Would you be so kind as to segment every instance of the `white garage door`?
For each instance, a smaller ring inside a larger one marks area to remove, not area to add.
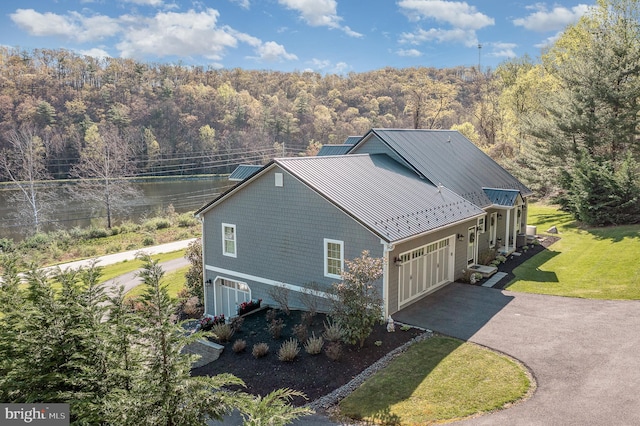
[[[454,249],[455,235],[446,238],[404,253],[400,255],[399,278],[399,303],[400,307],[428,292],[429,292],[453,280],[454,271]]]
[[[215,293],[216,315],[224,314],[227,319],[237,315],[237,307],[243,302],[247,302],[251,300],[250,291],[248,284],[228,279],[218,278],[215,282]]]

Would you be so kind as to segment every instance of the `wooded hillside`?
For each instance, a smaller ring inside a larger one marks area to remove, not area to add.
[[[0,148],[6,147],[11,131],[30,125],[43,140],[46,151],[46,168],[55,178],[65,178],[79,159],[79,153],[87,144],[87,132],[92,124],[108,125],[132,146],[137,175],[217,172],[217,165],[242,161],[260,163],[282,153],[282,143],[287,155],[296,154],[318,144],[341,143],[347,136],[363,134],[372,127],[425,128],[447,128],[466,121],[474,123],[480,135],[477,142],[484,144],[496,142],[495,132],[484,117],[476,117],[482,94],[490,84],[491,77],[480,76],[475,69],[387,69],[343,76],[303,72],[289,73],[235,69],[221,70],[165,64],[146,64],[127,59],[109,58],[102,60],[62,50],[21,51],[2,48],[0,54]]]

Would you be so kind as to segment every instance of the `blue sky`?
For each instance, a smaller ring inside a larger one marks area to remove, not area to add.
[[[540,49],[555,40],[566,26],[575,22],[595,4],[595,0],[549,2],[484,0],[457,1],[431,0],[211,0],[196,1],[175,0],[23,0],[0,2],[0,45],[30,50],[36,48],[62,48],[93,56],[128,57],[147,62],[168,62],[219,68],[267,69],[282,71],[298,71],[311,70],[323,73],[361,72],[388,67],[428,66],[440,68],[459,66],[496,66],[506,59],[528,54],[533,58],[540,56]]]

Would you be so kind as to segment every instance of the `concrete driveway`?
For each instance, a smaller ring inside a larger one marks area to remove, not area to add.
[[[463,421],[464,424],[481,425],[621,425],[640,424],[640,301],[615,301],[579,299],[519,293],[454,283],[393,315],[394,319],[480,344],[505,353],[521,361],[531,370],[537,381],[538,388],[532,398],[505,410]]]

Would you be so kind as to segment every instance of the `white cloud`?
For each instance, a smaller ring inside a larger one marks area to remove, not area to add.
[[[79,44],[116,36],[120,39],[116,46],[122,57],[143,58],[147,56],[163,57],[170,56],[186,57],[201,56],[216,61],[221,61],[227,48],[236,48],[241,42],[254,48],[257,60],[264,61],[296,60],[296,55],[287,52],[284,46],[272,41],[265,42],[248,34],[237,31],[227,26],[218,26],[219,11],[212,9],[197,11],[191,10],[182,13],[174,12],[158,12],[154,16],[122,15],[116,18],[111,18],[103,15],[85,16],[78,12],[70,12],[65,15],[50,13],[39,13],[32,9],[19,9],[10,17],[18,26],[34,36],[61,37],[71,40]],[[89,56],[102,57],[111,56],[104,50],[97,47],[79,51]],[[155,0],[129,0],[141,3],[152,4]]]
[[[537,44],[534,45],[534,47],[541,49],[548,47],[554,44],[561,36],[563,32],[561,31],[554,35],[547,38],[541,42]]]
[[[415,49],[401,49],[397,51],[396,50],[396,54],[403,57],[418,57],[422,56],[422,54],[419,50]]]
[[[104,50],[100,48],[90,48],[92,49],[84,50],[78,50],[78,53],[82,55],[88,56],[100,59],[105,59],[103,58],[111,57],[111,55]]]
[[[288,53],[283,46],[274,42],[270,41],[259,45],[256,50],[259,55],[259,59],[264,61],[271,62],[275,62],[283,60],[297,60],[297,55]]]
[[[428,30],[419,29],[413,33],[403,33],[400,38],[400,43],[407,43],[417,45],[427,42],[435,41],[441,43],[461,43],[468,47],[473,47],[478,44],[478,40],[475,31],[462,29],[449,29],[451,30],[433,28]]]
[[[344,19],[337,14],[337,4],[336,0],[278,0],[279,3],[289,9],[294,10],[300,13],[301,17],[308,25],[316,27],[320,26],[324,26],[335,29],[339,29],[343,31],[348,35],[352,37],[362,37],[362,34],[352,30],[349,26],[341,26],[340,22]]]
[[[145,5],[157,7],[163,6],[164,2],[163,0],[121,0],[121,1],[135,4],[140,5]]]
[[[84,16],[76,12],[71,12],[67,15],[60,15],[49,12],[43,13],[38,12],[32,9],[18,9],[9,16],[13,22],[31,35],[37,36],[54,37],[61,37],[81,43],[101,39],[115,35],[121,30],[117,20],[104,15]]]
[[[219,12],[213,9],[207,9],[199,13],[193,10],[184,13],[168,12],[161,12],[152,17],[128,16],[122,16],[121,20],[126,21],[127,31],[123,33],[123,40],[116,45],[123,57],[139,57],[147,55],[153,55],[158,57],[171,56],[190,56],[201,55],[207,58],[215,60],[221,59],[226,48],[236,47],[240,34],[226,27],[216,28]],[[243,41],[251,40],[249,35]]]
[[[242,8],[249,10],[250,8],[250,0],[231,0],[231,2],[235,3]]]
[[[490,57],[507,58],[511,58],[518,57],[514,50],[518,45],[514,43],[509,43],[495,42],[486,44],[484,45],[488,47],[492,50],[486,55]]]
[[[465,2],[438,0],[400,0],[398,4],[411,21],[418,21],[424,19],[431,19],[441,23],[446,23],[458,29],[477,30],[489,26],[494,25],[494,19],[480,12],[474,7]]]
[[[523,18],[514,19],[512,23],[516,26],[520,26],[532,31],[540,32],[559,31],[576,22],[590,10],[591,6],[584,4],[580,4],[571,8],[560,6],[555,6],[552,10],[548,10],[544,4],[537,4],[535,8],[535,12]]]
[[[312,67],[314,69],[323,69],[327,68],[331,66],[331,61],[327,60],[322,60],[315,58],[314,57],[311,61]]]
[[[478,40],[476,30],[495,24],[494,19],[478,11],[475,7],[465,2],[438,0],[400,0],[398,5],[411,21],[417,22],[422,21],[434,21],[444,26],[439,28],[431,28],[427,30],[419,28],[413,32],[404,32],[399,39],[400,43],[406,43],[417,45],[427,42],[462,44],[467,47],[477,46]]]

